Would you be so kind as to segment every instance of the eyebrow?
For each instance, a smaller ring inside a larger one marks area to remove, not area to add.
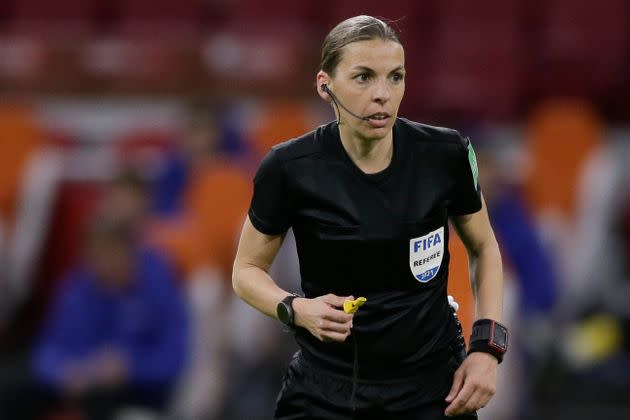
[[[352,68],[352,71],[359,71],[371,73],[375,73],[376,72],[372,69],[368,67],[364,66],[356,66]],[[403,67],[402,65],[395,68],[388,73],[392,73],[398,71],[404,71],[404,65]]]

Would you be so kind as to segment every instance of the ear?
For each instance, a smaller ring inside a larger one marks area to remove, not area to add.
[[[331,102],[332,100],[330,96],[327,92],[323,91],[321,87],[323,84],[327,84],[330,89],[331,80],[327,73],[320,69],[316,76],[316,82],[317,92],[319,96],[327,102]]]

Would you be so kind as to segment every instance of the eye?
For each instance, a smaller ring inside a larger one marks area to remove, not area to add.
[[[397,83],[402,81],[403,79],[404,81],[404,74],[400,72],[395,72],[391,77],[393,81]]]
[[[364,72],[365,73],[361,73],[356,76],[355,75],[355,80],[357,80],[360,82],[365,82],[369,80],[370,79],[370,75],[368,73]]]

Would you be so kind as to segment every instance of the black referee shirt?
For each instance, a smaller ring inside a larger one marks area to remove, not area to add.
[[[293,226],[297,246],[303,291],[308,299],[326,294],[365,296],[368,302],[354,315],[352,338],[343,343],[323,343],[304,329],[298,328],[296,338],[305,358],[341,374],[351,374],[358,363],[358,378],[377,379],[404,376],[447,356],[446,350],[456,337],[455,325],[447,300],[449,216],[475,213],[481,209],[480,189],[477,184],[475,159],[471,144],[455,130],[430,126],[398,118],[393,127],[393,158],[388,168],[378,174],[365,174],[352,161],[342,146],[336,121],[300,137],[275,146],[263,160],[254,179],[254,193],[249,212],[250,220],[257,230],[268,235],[280,234]]]

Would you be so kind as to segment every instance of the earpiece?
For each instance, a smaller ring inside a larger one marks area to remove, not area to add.
[[[354,113],[351,111],[341,103],[334,93],[329,89],[326,83],[324,83],[320,85],[320,87],[321,91],[327,93],[331,98],[333,102],[338,109],[339,106],[348,112],[349,114],[358,119],[363,120],[369,121],[369,117],[363,117]]]

